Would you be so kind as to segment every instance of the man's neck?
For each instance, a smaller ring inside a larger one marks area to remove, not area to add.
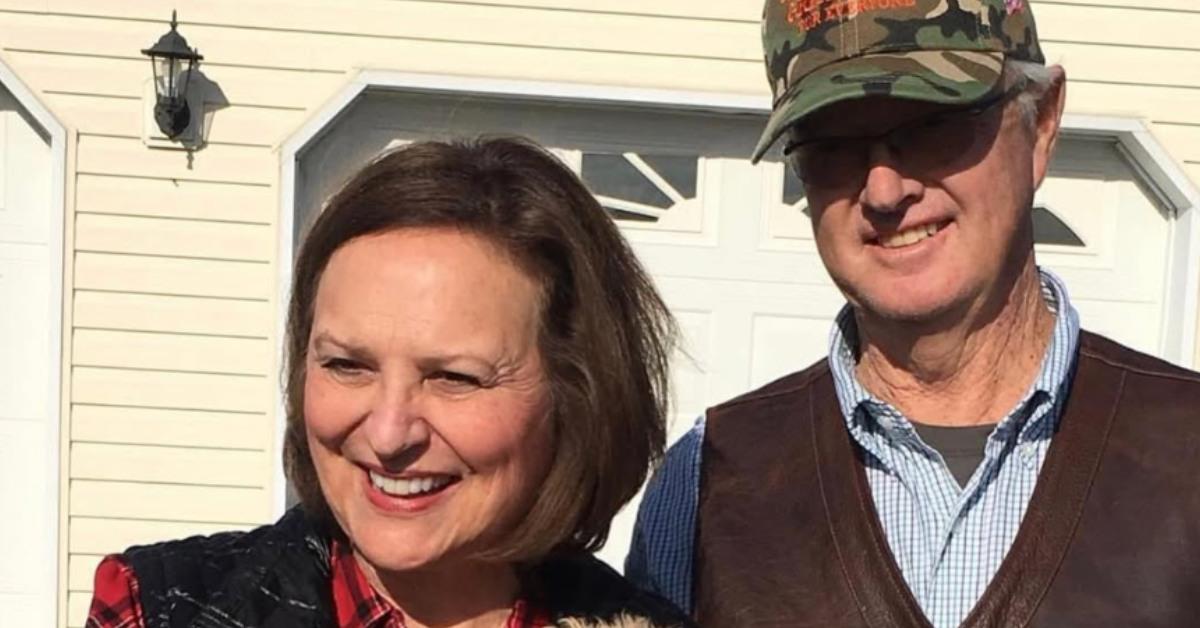
[[[860,345],[860,358],[856,373],[859,380],[872,394],[894,406],[913,421],[929,425],[966,426],[997,422],[1007,415],[1026,393],[1038,374],[1054,325],[1054,316],[1045,306],[1038,274],[1031,259],[1004,300],[989,312],[985,306],[935,330],[915,329],[913,325],[880,320],[867,316],[857,316]]]

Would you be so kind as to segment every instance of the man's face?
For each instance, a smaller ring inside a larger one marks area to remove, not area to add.
[[[807,145],[801,162],[819,254],[834,281],[860,312],[888,320],[930,323],[988,306],[989,300],[1004,297],[1032,254],[1032,227],[1029,214],[1034,192],[1044,172],[1058,124],[1038,124],[1036,132],[1023,123],[1019,107],[1008,99],[989,108],[966,113],[934,104],[879,97],[871,97],[830,106],[810,117],[791,131],[791,141],[880,135],[901,128],[887,140],[861,142],[821,141]],[[948,133],[957,129],[959,142]]]

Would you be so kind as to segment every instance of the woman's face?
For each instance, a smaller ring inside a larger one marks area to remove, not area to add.
[[[308,349],[304,410],[308,440],[323,493],[334,515],[360,555],[376,570],[396,572],[443,566],[491,547],[523,517],[550,466],[553,440],[547,386],[538,348],[539,301],[537,284],[487,239],[452,229],[410,228],[355,238],[334,252],[319,282]]]

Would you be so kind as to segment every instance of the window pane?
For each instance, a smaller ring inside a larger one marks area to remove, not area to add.
[[[620,199],[664,209],[669,208],[673,203],[670,199],[621,155],[587,153],[582,156],[582,177],[594,194]]]
[[[783,202],[788,205],[793,205],[805,197],[805,191],[802,183],[796,175],[792,172],[790,168],[786,168],[784,175]]]
[[[1042,206],[1035,206],[1032,215],[1035,243],[1080,247],[1086,246],[1081,238],[1050,210]]]
[[[697,156],[659,155],[639,154],[639,157],[649,165],[681,195],[685,198],[695,198],[697,191]]]
[[[618,220],[653,223],[651,222],[657,222],[658,218],[652,216],[614,208],[607,205],[603,205],[613,219]]]

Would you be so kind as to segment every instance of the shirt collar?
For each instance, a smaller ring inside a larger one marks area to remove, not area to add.
[[[332,542],[331,560],[332,594],[338,628],[402,628],[406,626],[403,613],[379,594],[369,582],[358,563],[350,544],[335,538]],[[504,628],[537,628],[549,626],[551,621],[545,612],[535,609],[523,599],[516,601]]]
[[[388,626],[404,626],[402,614],[373,588],[362,571],[349,544],[335,538],[332,544],[331,560],[332,590],[337,626],[341,628],[368,628]]]
[[[1038,376],[1017,408],[1023,408],[1036,398],[1044,396],[1057,407],[1065,396],[1065,389],[1069,383],[1080,331],[1079,315],[1070,302],[1064,282],[1050,271],[1038,268],[1044,300],[1047,306],[1055,316],[1055,323]],[[891,405],[875,397],[862,386],[856,375],[858,333],[852,307],[847,304],[839,313],[831,331],[828,359],[843,416],[852,432],[862,427],[859,423],[881,411],[906,421]],[[1023,433],[1029,433],[1032,426],[1015,426]],[[1026,413],[1014,412],[1010,417]]]

